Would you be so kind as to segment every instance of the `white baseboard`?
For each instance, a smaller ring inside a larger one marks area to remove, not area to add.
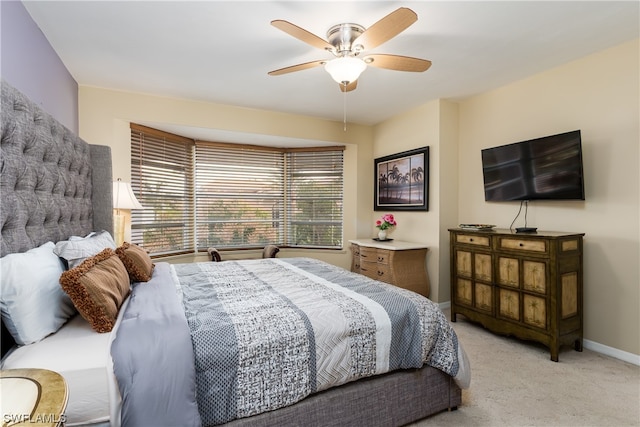
[[[636,365],[640,366],[640,355],[635,354],[607,346],[587,339],[583,339],[583,348],[605,355]],[[438,304],[441,310],[450,309],[451,305],[451,301],[446,301]]]
[[[640,355],[635,354],[621,350],[611,347],[589,340],[583,339],[583,348],[606,355],[632,364],[640,366]]]
[[[438,304],[441,310],[448,309],[451,307],[451,302],[449,301],[445,301],[447,302],[439,303]]]

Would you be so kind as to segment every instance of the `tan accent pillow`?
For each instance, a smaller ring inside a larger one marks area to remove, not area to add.
[[[145,282],[150,280],[155,266],[147,252],[142,248],[136,245],[125,242],[123,245],[116,249],[116,253],[124,265],[130,277],[131,281],[138,282]]]
[[[96,255],[87,259],[77,267],[62,273],[60,280],[61,287],[68,294],[78,311],[90,324],[96,332],[110,332],[115,324],[120,307],[130,292],[130,282],[128,273],[122,262],[112,249],[107,248]]]

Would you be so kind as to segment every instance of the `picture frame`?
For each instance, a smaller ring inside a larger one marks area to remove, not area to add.
[[[395,154],[374,159],[374,211],[428,211],[429,163],[429,146],[419,148]]]

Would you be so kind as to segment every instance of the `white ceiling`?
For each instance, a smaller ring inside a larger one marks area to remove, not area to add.
[[[457,100],[510,83],[626,41],[639,37],[639,1],[585,1],[356,1],[348,2],[302,1],[25,1],[24,5],[78,84],[306,115],[342,121],[345,100],[348,122],[375,124],[411,108],[439,98]],[[330,54],[310,46],[271,26],[269,21],[277,19],[287,20],[325,39],[327,29],[336,23],[353,22],[367,27],[399,7],[409,7],[417,13],[418,21],[399,35],[368,53],[389,53],[428,59],[434,63],[425,73],[411,73],[369,68],[360,77],[357,90],[344,95],[321,67],[275,77],[266,75],[268,71],[304,62],[330,58]],[[186,136],[207,130],[170,128]]]

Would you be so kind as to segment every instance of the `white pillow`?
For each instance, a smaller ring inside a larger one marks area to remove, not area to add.
[[[87,258],[91,257],[99,253],[106,248],[116,249],[115,243],[109,232],[105,231],[92,233],[84,238],[78,237],[72,237],[68,240],[56,243],[54,253],[68,262],[68,268],[70,269],[78,266]]]
[[[39,341],[48,335],[58,330],[76,311],[71,300],[62,289],[59,283],[60,276],[64,270],[64,264],[53,251],[55,246],[53,242],[48,242],[37,248],[32,249],[24,253],[10,254],[0,258],[0,309],[3,322],[18,345],[24,345]]]

